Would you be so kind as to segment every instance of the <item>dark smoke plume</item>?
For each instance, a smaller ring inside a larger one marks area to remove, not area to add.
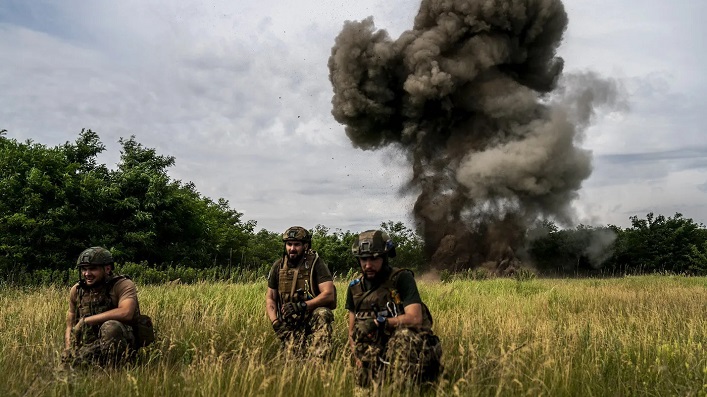
[[[577,146],[597,104],[616,104],[616,85],[590,74],[561,77],[564,61],[555,55],[568,21],[563,5],[560,0],[423,0],[412,29],[393,41],[384,30],[376,30],[371,17],[359,22],[347,21],[337,38],[329,60],[330,77],[334,90],[332,113],[336,120],[346,125],[346,133],[355,147],[367,150],[392,145],[400,147],[409,159],[414,174],[407,189],[418,194],[413,211],[426,243],[427,253],[436,266],[456,270],[489,261],[501,262],[513,257],[523,246],[527,226],[540,219],[552,219],[568,224],[573,216],[570,205],[582,183],[591,174],[591,153]]]

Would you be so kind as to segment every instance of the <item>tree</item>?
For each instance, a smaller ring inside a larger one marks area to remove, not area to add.
[[[554,223],[548,222],[528,232],[530,240],[528,252],[533,263],[538,270],[545,273],[558,274],[571,274],[575,275],[595,271],[602,268],[607,260],[611,257],[616,234],[614,230],[608,227],[594,227],[580,224],[574,229],[558,229]]]
[[[221,199],[215,201],[201,196],[192,182],[186,184],[170,179],[166,170],[176,162],[173,157],[159,155],[155,149],[145,148],[133,138],[119,140],[122,145],[121,160],[115,171],[109,171],[106,166],[97,162],[97,155],[106,149],[93,130],[82,130],[75,142],[51,148],[30,141],[20,143],[0,134],[0,275],[43,268],[64,269],[72,266],[76,255],[88,246],[101,245],[109,248],[118,262],[145,262],[152,265],[181,264],[198,267],[230,264],[232,251],[240,251],[242,261],[252,239],[255,221],[242,222],[242,213],[230,208],[228,201]]]
[[[352,268],[355,268],[356,263],[351,253],[351,246],[354,236],[353,232],[338,229],[333,232],[326,226],[319,224],[314,228],[312,235],[313,241],[312,243],[313,247],[327,263],[332,273],[345,274]]]
[[[707,237],[704,225],[695,223],[691,218],[683,218],[683,214],[677,213],[672,217],[656,216],[649,212],[644,220],[634,216],[630,217],[632,226],[621,232],[615,246],[615,252],[612,262],[613,268],[624,272],[658,272],[665,271],[678,273],[683,272],[690,272],[697,254],[694,250],[700,251]]]
[[[100,200],[93,199],[104,192],[106,168],[96,166],[96,156],[105,149],[92,130],[82,130],[76,142],[53,148],[29,141],[20,143],[0,135],[0,251],[3,273],[34,270],[42,267],[59,268],[70,266],[74,255],[85,247],[84,242],[89,234],[96,232],[95,219],[88,215],[95,215],[96,207],[100,207]]]
[[[380,227],[391,237],[396,246],[396,255],[394,262],[396,266],[408,268],[416,270],[421,270],[425,269],[426,265],[424,254],[424,243],[420,236],[412,230],[406,227],[402,221],[395,222],[389,219],[389,221],[381,223]]]

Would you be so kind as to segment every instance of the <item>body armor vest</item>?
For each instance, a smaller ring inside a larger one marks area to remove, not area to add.
[[[395,288],[397,278],[403,271],[413,272],[408,269],[402,269],[393,267],[388,278],[376,288],[368,290],[364,290],[364,275],[350,284],[350,286],[354,305],[356,321],[362,321],[377,317],[378,313],[383,311],[387,311],[386,317],[392,317],[404,313],[404,308],[398,292]],[[423,320],[420,328],[428,330],[432,327],[433,320],[428,308],[424,303],[421,303]]]
[[[278,275],[278,282],[279,304],[282,305],[289,302],[295,302],[308,300],[319,294],[318,288],[313,279],[313,269],[319,257],[316,251],[308,250],[305,254],[305,256],[298,266],[294,267],[288,266],[288,258],[286,255],[281,262]]]
[[[80,281],[78,288],[78,297],[76,319],[101,313],[102,313],[115,308],[117,306],[114,305],[110,296],[110,292],[117,281],[127,278],[126,276],[114,276],[107,280],[102,285],[92,288],[84,287]]]
[[[76,319],[102,313],[115,308],[115,306],[110,296],[111,291],[116,282],[122,279],[129,278],[126,276],[115,276],[106,280],[102,285],[91,288],[86,286],[81,279],[77,288],[78,297],[76,311]],[[100,325],[95,325],[90,327],[86,335],[84,336],[85,340],[89,340],[97,338]]]

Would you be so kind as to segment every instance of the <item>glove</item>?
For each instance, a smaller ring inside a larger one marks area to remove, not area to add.
[[[295,303],[293,302],[288,302],[283,306],[282,310],[283,318],[293,318],[298,319],[304,316],[306,312],[307,306],[305,302],[299,302]]]

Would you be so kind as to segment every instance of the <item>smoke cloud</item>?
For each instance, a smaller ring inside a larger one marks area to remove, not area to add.
[[[344,125],[346,133],[356,148],[371,150],[390,145],[402,148],[414,172],[405,190],[419,195],[412,211],[425,240],[427,253],[435,266],[457,270],[485,262],[506,260],[522,249],[526,228],[540,219],[552,219],[567,225],[573,218],[571,204],[583,182],[591,174],[591,153],[578,145],[598,105],[618,106],[621,102],[617,84],[590,73],[562,76],[563,60],[555,55],[569,20],[560,0],[423,0],[413,26],[396,40],[391,39],[385,30],[376,30],[371,16],[363,21],[347,21],[336,39],[328,64],[334,92],[332,115]]]

